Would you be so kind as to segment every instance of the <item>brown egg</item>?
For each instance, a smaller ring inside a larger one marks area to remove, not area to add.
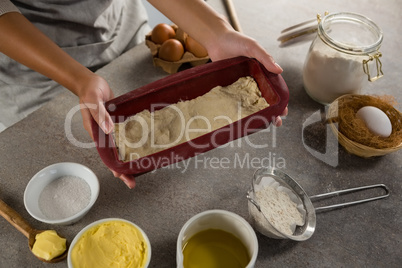
[[[181,42],[176,39],[167,39],[162,45],[159,49],[159,55],[158,53],[159,58],[163,59],[164,60],[173,62],[181,59],[184,53],[184,48]]]
[[[208,53],[206,49],[199,43],[195,40],[189,36],[188,35],[185,41],[185,46],[186,50],[190,52],[195,56],[199,58],[205,57],[208,56]]]
[[[151,35],[151,39],[154,43],[158,44],[162,44],[167,40],[171,38],[174,38],[176,34],[175,31],[172,26],[169,25],[165,23],[160,23],[153,28]]]

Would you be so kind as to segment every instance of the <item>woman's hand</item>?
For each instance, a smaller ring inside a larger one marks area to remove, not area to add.
[[[93,118],[104,132],[108,134],[112,132],[114,126],[113,122],[104,105],[105,102],[113,98],[114,95],[107,82],[101,77],[93,73],[87,77],[78,93],[79,101],[81,105],[81,115],[82,113],[84,127],[93,139],[91,127],[91,118]]]
[[[0,52],[57,82],[78,96],[82,107],[81,111],[83,119],[84,127],[93,139],[91,127],[91,118],[92,116],[105,133],[110,133],[113,129],[113,123],[103,103],[113,98],[113,94],[106,81],[102,78],[92,72],[72,58],[59,47],[30,22],[21,14],[17,12],[11,12],[0,16],[0,40],[7,40],[7,42],[0,42]],[[130,176],[119,174],[113,171],[113,174],[123,180],[129,188],[133,188],[135,184],[134,178]]]
[[[249,37],[230,28],[220,33],[213,43],[207,43],[208,47],[207,46],[208,53],[212,61],[220,60],[234,57],[239,56],[244,56],[257,59],[261,63],[262,63],[267,70],[273,73],[279,74],[283,72],[283,69],[277,64],[272,56],[255,40]]]
[[[104,105],[104,103],[114,97],[114,95],[107,82],[101,77],[93,73],[87,77],[87,78],[78,92],[79,101],[81,105],[81,111],[84,127],[92,138],[93,140],[93,135],[91,127],[91,119],[93,118],[106,134],[110,134],[113,130],[114,126],[113,122]],[[131,175],[122,174],[111,170],[114,176],[121,179],[130,189],[135,188],[135,178]]]
[[[272,56],[266,52],[266,50],[255,40],[241,33],[235,31],[231,29],[229,29],[220,34],[218,39],[207,48],[210,57],[212,61],[220,60],[237,56],[241,55],[246,56],[251,58],[255,58],[269,71],[278,74],[282,73],[283,69],[277,64]],[[274,119],[273,124],[278,127],[282,125],[282,118],[279,116]],[[286,107],[281,116],[286,116],[288,113],[288,108]]]

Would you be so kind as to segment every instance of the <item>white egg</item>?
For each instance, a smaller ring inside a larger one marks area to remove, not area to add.
[[[366,106],[359,109],[356,114],[356,117],[359,118],[364,121],[367,127],[373,134],[378,135],[382,137],[388,137],[391,135],[392,131],[392,125],[390,120],[388,116],[380,109],[376,107],[372,106]]]

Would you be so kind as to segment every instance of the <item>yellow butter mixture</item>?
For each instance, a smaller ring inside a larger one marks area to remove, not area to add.
[[[140,268],[145,267],[147,258],[149,251],[147,244],[140,230],[133,225],[124,221],[114,220],[110,220],[96,225],[84,232],[72,249],[71,256],[72,263],[74,268],[91,268],[101,268],[103,267],[108,268],[117,267],[122,268],[126,267],[135,268]]]
[[[36,256],[49,261],[62,254],[66,251],[66,239],[62,238],[53,230],[48,230],[43,232],[36,235],[36,239],[34,244],[32,248],[32,251]]]

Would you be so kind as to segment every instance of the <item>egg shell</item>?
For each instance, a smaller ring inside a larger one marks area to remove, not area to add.
[[[182,44],[179,40],[175,39],[168,39],[163,43],[159,49],[158,56],[162,59],[167,61],[174,62],[180,60],[183,56],[184,52],[184,48]]]
[[[145,36],[145,44],[150,50],[152,57],[153,63],[154,65],[162,68],[166,72],[170,74],[177,73],[181,67],[185,64],[193,67],[196,66],[202,65],[210,61],[209,56],[201,58],[197,57],[189,51],[185,51],[181,59],[177,61],[167,61],[158,57],[159,48],[162,46],[152,41],[152,31]],[[183,30],[176,26],[177,25],[172,24],[171,26],[176,32],[176,36],[173,38],[180,41],[184,45],[187,34]]]
[[[167,40],[175,37],[176,34],[174,28],[171,26],[165,23],[160,23],[155,26],[152,31],[151,36],[152,41],[157,44],[162,44]]]
[[[190,36],[187,36],[186,40],[185,38],[185,46],[186,50],[190,52],[195,55],[195,56],[200,58],[208,56],[208,53],[206,49],[198,42],[191,37]]]
[[[377,135],[385,138],[390,136],[392,132],[392,125],[390,120],[388,116],[380,109],[376,107],[372,106],[364,106],[357,111],[356,116],[358,118],[364,121],[365,124],[370,131],[375,135]]]

